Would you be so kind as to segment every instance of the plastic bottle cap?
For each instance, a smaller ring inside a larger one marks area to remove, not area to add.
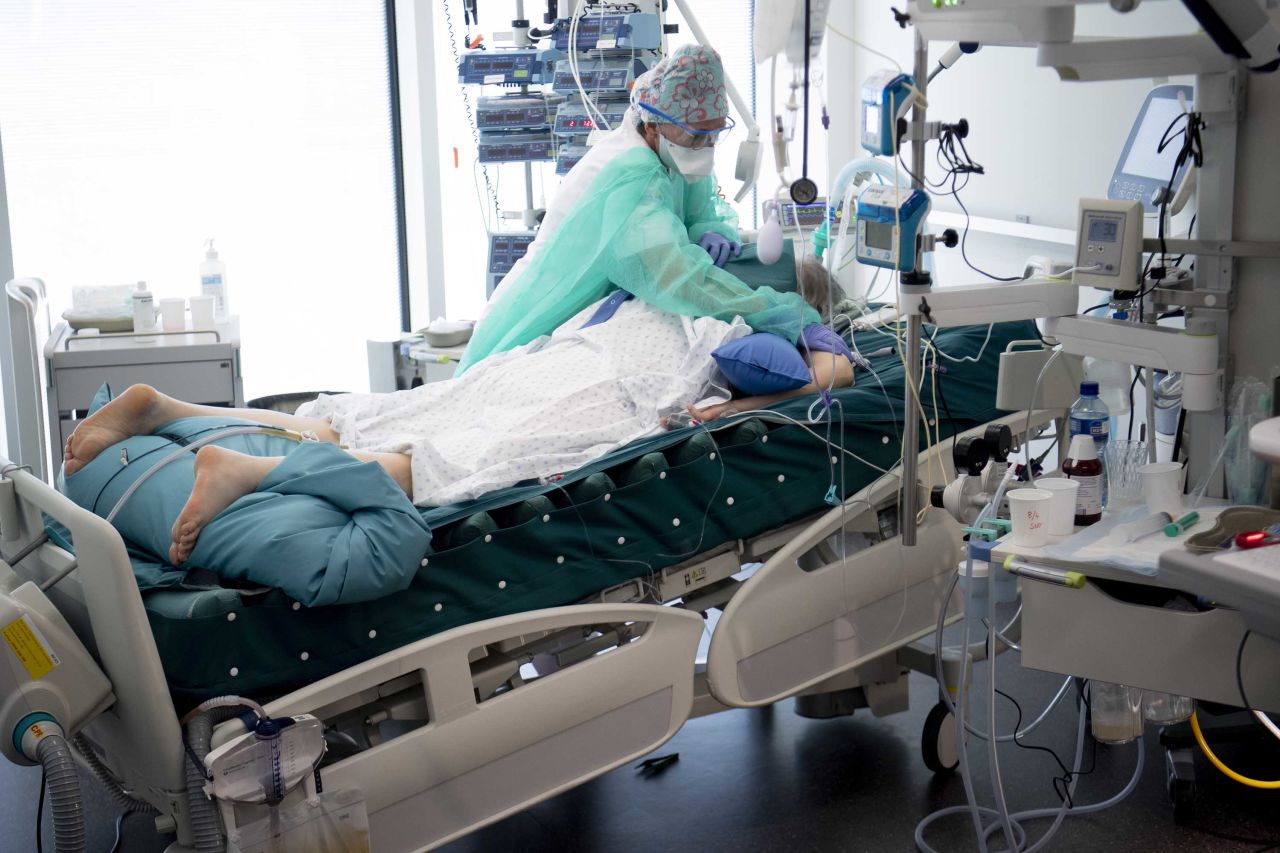
[[[1099,384],[1095,381],[1083,381],[1080,386],[1080,392],[1081,396],[1097,396],[1099,392]]]
[[[1097,456],[1096,446],[1092,436],[1084,434],[1078,434],[1072,437],[1067,458],[1075,461],[1096,460]]]

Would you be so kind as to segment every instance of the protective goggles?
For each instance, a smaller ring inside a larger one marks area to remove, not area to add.
[[[641,102],[638,106],[675,128],[674,132],[665,134],[672,143],[688,148],[699,149],[716,145],[724,135],[735,127],[735,123],[731,116],[725,116],[725,125],[720,128],[702,130],[691,127],[649,104]]]

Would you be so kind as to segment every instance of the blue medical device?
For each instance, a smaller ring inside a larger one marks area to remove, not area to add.
[[[578,69],[583,88],[592,95],[605,94],[628,95],[636,79],[649,68],[640,58],[622,57],[601,59],[585,59],[578,62]],[[578,85],[568,60],[561,60],[555,65],[553,90],[561,93],[578,93]]]
[[[596,128],[597,118],[593,112],[589,112],[580,100],[565,102],[560,106],[554,117],[554,133],[561,136],[587,136]],[[629,103],[625,101],[611,102],[599,101],[594,103],[595,108],[600,111],[609,128],[614,128],[621,124]],[[602,125],[601,130],[607,129]]]
[[[529,161],[554,160],[556,153],[555,141],[549,128],[535,131],[481,131],[479,135],[478,156],[479,163],[524,162]]]
[[[538,85],[552,82],[557,61],[564,57],[564,52],[552,49],[504,49],[473,51],[463,54],[459,66],[459,84],[526,85]]]
[[[662,30],[657,15],[652,13],[631,13],[627,14],[587,14],[580,17],[576,32],[576,50],[582,52],[594,50],[631,49],[656,50],[661,47]],[[568,51],[571,19],[563,18],[556,21],[555,48],[564,51]]]
[[[922,226],[931,206],[928,195],[923,190],[898,187],[888,184],[875,184],[865,188],[859,196],[857,208],[855,256],[860,263],[906,272],[915,272],[916,246]]]
[[[589,149],[585,144],[570,143],[558,145],[556,160],[556,174],[560,176],[566,175],[587,153]]]
[[[915,80],[909,75],[890,70],[881,70],[867,79],[862,88],[862,127],[861,142],[863,147],[874,154],[885,156],[897,156],[899,137],[897,127],[898,119],[905,115],[912,102]]]
[[[492,96],[483,96],[478,99],[475,113],[477,127],[481,130],[520,130],[545,128],[550,125],[563,101],[562,96],[539,93]]]
[[[534,240],[536,235],[528,232],[495,232],[489,234],[489,245],[487,275],[487,295],[491,295],[517,261],[526,254],[529,246]]]

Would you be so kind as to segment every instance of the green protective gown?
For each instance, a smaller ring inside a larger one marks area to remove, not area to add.
[[[522,271],[499,287],[483,320],[478,325],[459,366],[459,373],[491,354],[517,347],[549,333],[588,305],[620,288],[661,309],[688,316],[711,316],[727,321],[738,315],[756,331],[771,332],[795,342],[804,326],[820,321],[817,313],[797,293],[781,293],[769,287],[752,288],[730,273],[716,267],[696,241],[711,230],[737,241],[735,218],[717,194],[714,176],[689,184],[681,176],[671,176],[650,148],[638,147],[622,151],[603,169]]]

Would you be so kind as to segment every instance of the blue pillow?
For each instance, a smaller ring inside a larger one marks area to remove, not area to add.
[[[853,357],[851,349],[841,336],[828,327],[818,323],[812,323],[805,327],[802,333],[802,340],[797,349],[803,350],[806,346],[811,351],[827,352],[844,356],[853,362]]]
[[[781,337],[768,333],[755,333],[723,345],[712,352],[712,356],[735,390],[747,395],[763,395],[780,393],[802,387],[811,381],[809,369],[796,347]]]

